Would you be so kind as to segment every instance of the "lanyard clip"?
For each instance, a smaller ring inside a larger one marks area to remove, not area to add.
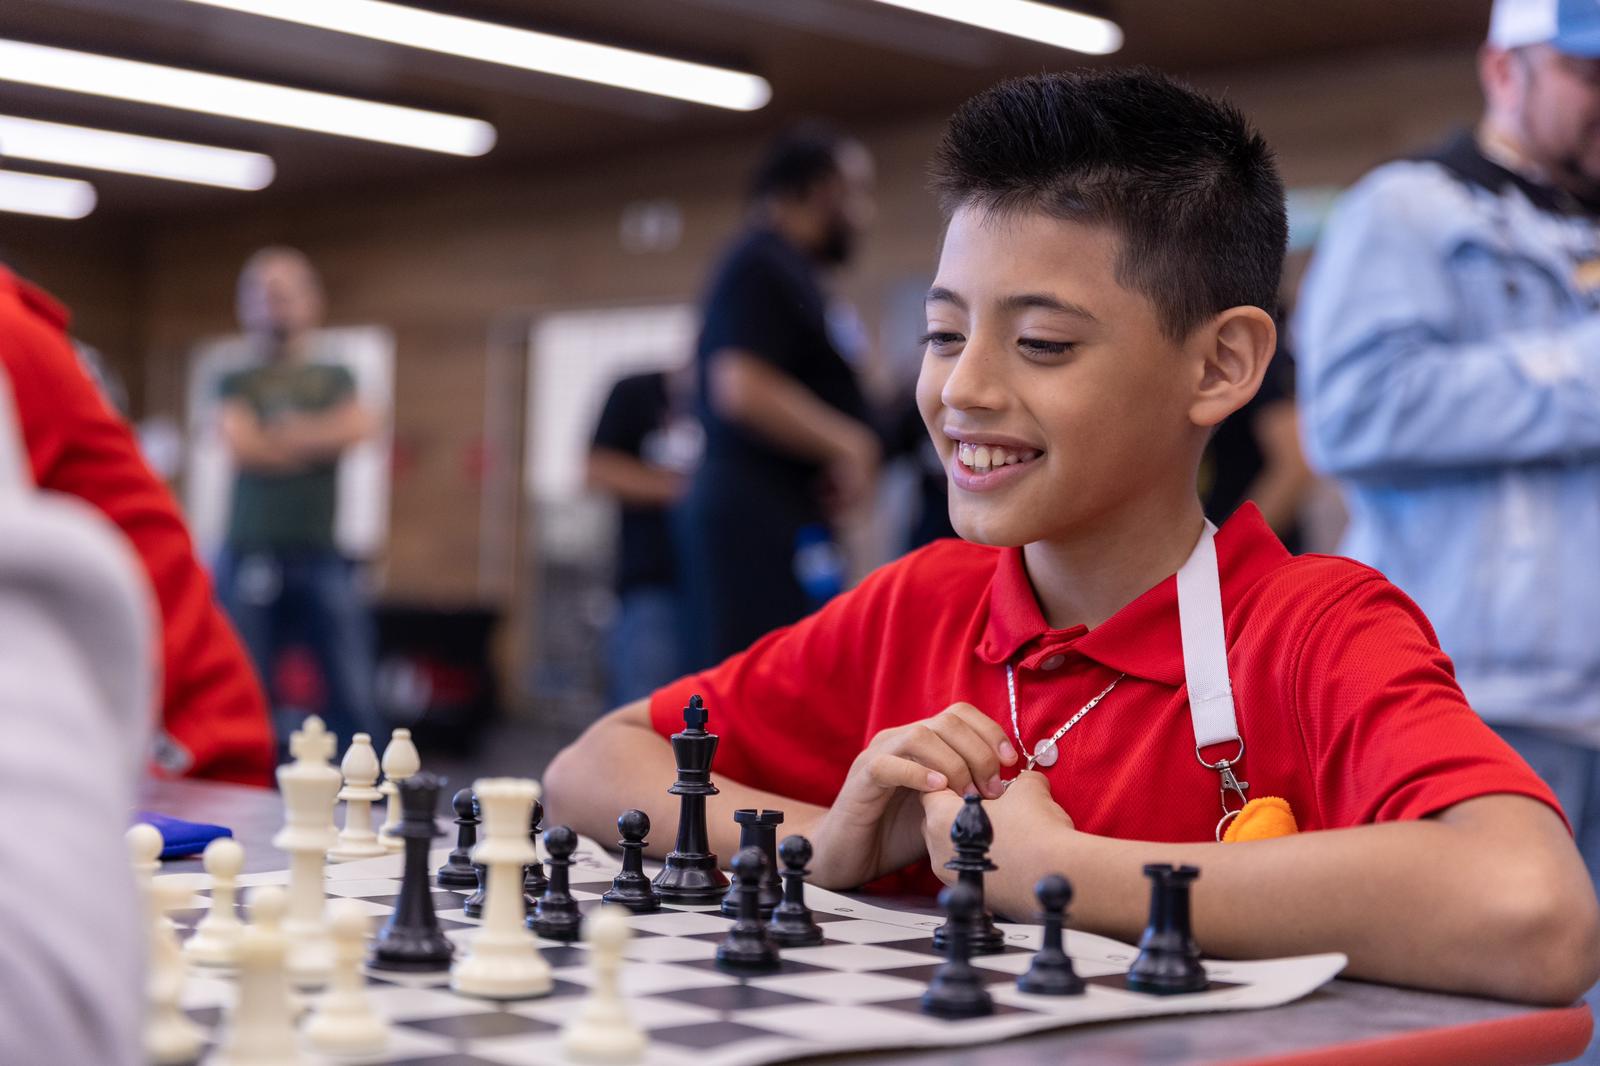
[[[1216,827],[1216,839],[1220,842],[1227,824],[1241,812],[1248,801],[1246,793],[1249,783],[1238,778],[1233,769],[1242,759],[1244,754],[1244,743],[1242,738],[1235,737],[1238,747],[1232,757],[1219,759],[1214,762],[1207,761],[1197,746],[1196,757],[1205,768],[1217,771],[1220,778],[1220,799],[1222,816]]]

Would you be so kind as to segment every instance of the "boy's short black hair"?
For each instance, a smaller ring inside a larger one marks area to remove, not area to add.
[[[1274,311],[1287,239],[1284,190],[1271,150],[1238,109],[1148,68],[1038,75],[1006,81],[965,102],[952,117],[933,158],[932,183],[947,214],[967,205],[995,212],[1036,211],[1070,221],[1110,226],[1123,237],[1117,281],[1152,300],[1166,335],[1179,340],[1203,320],[1232,306],[1251,305]]]
[[[819,121],[805,121],[796,124],[778,134],[769,144],[751,176],[749,191],[750,198],[756,200],[771,196],[798,198],[807,194],[820,180],[839,173],[838,152],[845,139],[838,131]]]

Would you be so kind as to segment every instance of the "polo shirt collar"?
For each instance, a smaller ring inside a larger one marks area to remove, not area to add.
[[[1075,652],[1114,670],[1175,687],[1185,682],[1175,574],[1146,591],[1092,631],[1081,625],[1054,631],[1047,626],[1024,567],[1021,548],[1008,548],[1000,553],[988,596],[988,618],[976,652],[980,659],[998,665],[1009,661],[1030,669],[1049,656]],[[1225,617],[1231,608],[1259,578],[1291,558],[1253,504],[1247,502],[1219,529],[1215,540]]]

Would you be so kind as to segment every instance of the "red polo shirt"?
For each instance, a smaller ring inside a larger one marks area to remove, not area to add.
[[[1121,673],[1127,677],[1060,741],[1057,763],[1043,770],[1055,798],[1082,831],[1119,838],[1165,842],[1211,842],[1220,813],[1218,774],[1198,764],[1185,685],[1174,576],[1160,582],[1095,629],[1049,629],[1025,573],[1021,553],[945,539],[886,566],[809,618],[770,634],[739,655],[654,693],[652,723],[665,736],[682,728],[681,710],[691,693],[702,693],[721,741],[714,770],[721,776],[815,804],[832,803],[853,759],[878,731],[932,716],[957,700],[971,703],[1012,732],[1003,663],[1015,665],[1022,752],[1029,752]],[[1246,751],[1239,773],[1253,797],[1276,795],[1288,799],[1303,831],[1422,817],[1473,797],[1494,793],[1524,794],[1560,810],[1549,788],[1471,711],[1424,615],[1377,571],[1342,557],[1289,555],[1252,505],[1245,505],[1216,537],[1231,679]]]

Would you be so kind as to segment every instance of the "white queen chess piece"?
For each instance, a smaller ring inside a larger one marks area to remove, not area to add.
[[[473,786],[481,813],[484,837],[471,852],[473,861],[486,867],[486,893],[482,927],[470,942],[468,952],[452,966],[451,987],[460,993],[498,999],[528,998],[548,994],[553,986],[550,967],[538,950],[535,935],[526,928],[523,877],[524,866],[537,860],[526,829],[540,791],[535,781],[511,778],[486,778]]]
[[[313,1050],[332,1055],[373,1055],[382,1052],[389,1040],[387,1023],[376,1011],[366,991],[362,968],[371,921],[359,901],[344,899],[330,904],[330,929],[334,947],[334,968],[329,988],[317,1005],[305,1028],[305,1034]]]
[[[592,980],[591,993],[584,999],[577,1014],[563,1030],[562,1041],[568,1057],[579,1062],[603,1064],[621,1064],[635,1062],[642,1058],[646,1047],[645,1035],[629,1018],[620,990],[619,977],[626,943],[631,934],[626,911],[619,907],[605,906],[587,921],[586,938],[589,945]]]
[[[203,865],[212,882],[211,895],[212,905],[183,947],[183,956],[196,965],[216,967],[228,967],[234,964],[234,951],[243,926],[237,915],[235,905],[237,881],[244,862],[244,848],[233,837],[219,837],[207,844],[202,857]]]
[[[420,769],[420,757],[407,728],[397,728],[392,731],[391,738],[383,753],[382,762],[384,781],[379,788],[385,799],[385,820],[379,831],[379,838],[387,850],[396,852],[404,850],[403,839],[395,835],[400,826],[402,813],[398,793],[397,782],[415,775]]]
[[[368,733],[356,733],[341,763],[344,786],[336,797],[346,804],[344,823],[329,857],[339,860],[364,858],[387,854],[388,850],[372,826],[372,803],[384,797],[376,786],[381,767]]]
[[[277,780],[285,802],[286,823],[271,843],[289,854],[288,910],[284,928],[290,943],[287,966],[291,981],[301,989],[324,985],[332,968],[332,950],[325,923],[325,865],[328,852],[338,838],[333,816],[342,777],[330,763],[337,741],[317,716],[308,716],[302,728],[291,735],[290,748],[295,762],[278,767]]]

